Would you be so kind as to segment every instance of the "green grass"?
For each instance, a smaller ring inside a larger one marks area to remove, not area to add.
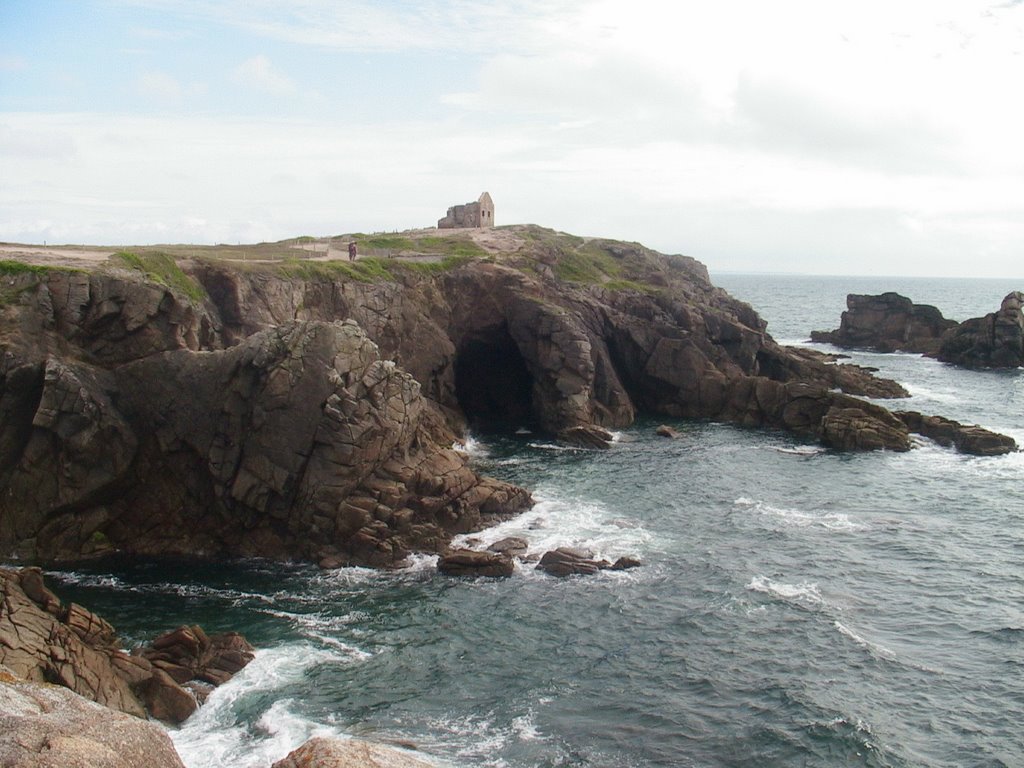
[[[558,257],[554,267],[555,274],[559,279],[571,282],[586,283],[594,284],[607,282],[618,277],[621,270],[620,265],[609,253],[598,247],[584,244],[573,250],[564,250]]]
[[[603,283],[602,287],[610,290],[617,291],[628,290],[640,292],[648,294],[654,294],[658,293],[658,289],[653,286],[640,283],[635,281],[618,279],[619,280],[613,280]]]
[[[471,261],[475,260],[475,256],[454,255],[445,257],[439,261],[433,262],[397,261],[390,265],[392,269],[403,270],[410,272],[422,274],[436,274],[448,271],[456,268]]]
[[[377,282],[391,280],[395,278],[389,269],[390,265],[384,260],[370,256],[354,262],[340,260],[336,261],[308,261],[297,259],[289,259],[279,265],[279,269],[285,276],[303,279],[331,279],[345,278],[361,282]]]
[[[122,250],[111,257],[115,263],[119,262],[124,266],[142,273],[152,280],[184,294],[191,300],[197,302],[201,301],[206,297],[205,289],[181,270],[172,256],[161,252],[156,252],[140,254]]]
[[[358,236],[354,238],[358,246],[362,246],[368,249],[394,251],[411,250],[415,248],[414,241],[409,238],[404,237],[384,236]]]
[[[424,251],[441,255],[456,257],[485,257],[489,255],[486,250],[469,239],[438,237],[423,237],[417,241],[417,247]]]
[[[9,260],[0,260],[0,275],[14,275],[33,274],[40,275],[47,274],[51,268],[44,266],[24,263],[19,261]]]

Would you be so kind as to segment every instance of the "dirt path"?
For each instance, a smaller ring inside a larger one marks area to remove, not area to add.
[[[115,251],[108,248],[89,248],[70,246],[40,246],[9,244],[0,244],[0,259],[8,259],[41,266],[69,266],[73,267],[101,263],[107,260]]]

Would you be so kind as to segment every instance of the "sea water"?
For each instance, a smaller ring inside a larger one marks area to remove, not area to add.
[[[599,557],[637,556],[645,563],[639,569],[566,579],[549,578],[523,563],[509,580],[461,579],[437,575],[432,557],[417,557],[401,571],[337,570],[255,561],[204,564],[176,561],[112,564],[51,573],[61,594],[102,613],[121,631],[128,646],[183,623],[201,623],[208,631],[241,630],[258,648],[256,658],[171,736],[189,768],[268,765],[313,735],[353,736],[417,747],[419,756],[450,766],[1022,766],[1024,753],[1024,453],[994,458],[969,457],[924,441],[911,453],[840,454],[789,435],[713,423],[671,422],[683,436],[670,441],[653,434],[658,421],[644,419],[620,433],[609,451],[570,450],[533,435],[478,435],[468,447],[479,470],[529,487],[539,503],[520,517],[461,541],[478,548],[510,534],[526,538],[532,555],[562,545],[587,547]],[[1013,282],[722,275],[715,282],[755,307],[781,342],[803,343],[811,330],[836,328],[848,292],[897,291],[959,320],[993,311],[1007,292],[1024,286]],[[972,373],[914,355],[853,353],[851,358],[903,383],[913,396],[895,405],[988,426],[1024,442],[1024,380],[1020,371]]]

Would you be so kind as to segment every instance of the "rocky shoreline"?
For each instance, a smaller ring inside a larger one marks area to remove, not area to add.
[[[0,567],[0,765],[22,768],[66,768],[71,765],[92,768],[185,768],[165,729],[157,723],[180,724],[202,705],[212,688],[226,682],[254,658],[252,647],[237,632],[207,636],[199,626],[183,626],[158,636],[149,645],[125,652],[112,625],[77,603],[64,604],[45,584],[42,572],[36,568],[12,569]],[[432,764],[404,750],[359,740],[315,738],[298,748],[271,768],[342,768],[426,768]]]
[[[904,388],[828,356],[776,344],[753,309],[711,284],[704,266],[690,258],[658,254],[635,243],[579,238],[534,227],[512,227],[501,253],[414,266],[380,259],[340,265],[299,261],[259,266],[124,253],[88,270],[6,266],[0,279],[0,485],[0,552],[32,563],[68,562],[110,554],[260,557],[316,561],[326,568],[354,564],[389,567],[413,552],[443,553],[454,535],[480,529],[530,507],[529,491],[478,475],[452,446],[468,426],[528,427],[586,447],[607,447],[608,429],[630,425],[638,413],[791,431],[838,450],[909,450],[922,419],[907,420],[864,398],[905,397]],[[970,427],[973,439],[953,439],[957,450],[993,454],[1016,449],[1009,439],[980,440],[980,428]]]

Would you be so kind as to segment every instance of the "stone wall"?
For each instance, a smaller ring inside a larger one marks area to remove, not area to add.
[[[477,201],[449,207],[446,216],[438,221],[438,228],[488,228],[494,226],[494,205],[489,194],[484,192]]]

